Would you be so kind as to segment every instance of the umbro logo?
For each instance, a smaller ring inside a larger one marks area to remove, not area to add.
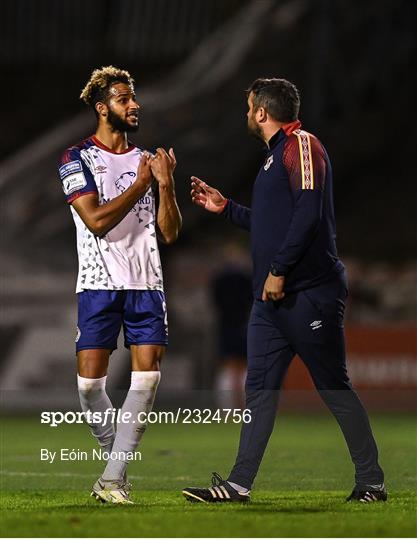
[[[107,167],[102,165],[99,165],[95,167],[95,172],[98,173],[103,173],[107,171]]]
[[[270,167],[273,162],[273,155],[269,156],[264,166],[264,170],[267,171]]]
[[[311,330],[316,330],[322,327],[322,321],[320,320],[314,320],[310,325],[310,327],[313,329]]]

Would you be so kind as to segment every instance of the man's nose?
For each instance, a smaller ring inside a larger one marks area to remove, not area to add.
[[[140,106],[135,100],[131,99],[130,99],[128,103],[128,109],[131,110],[133,109],[138,111],[141,107]]]

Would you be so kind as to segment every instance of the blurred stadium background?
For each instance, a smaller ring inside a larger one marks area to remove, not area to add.
[[[414,410],[417,382],[415,324],[416,220],[415,216],[416,88],[416,42],[411,1],[281,0],[3,0],[0,4],[0,48],[2,111],[0,156],[1,238],[0,272],[2,304],[0,329],[2,406],[10,412],[31,411],[45,407],[76,407],[74,342],[76,319],[75,293],[76,267],[75,231],[55,169],[62,150],[92,133],[95,118],[77,98],[94,67],[113,64],[130,70],[136,80],[138,100],[143,105],[139,131],[131,139],[148,148],[174,146],[178,160],[175,185],[185,225],[177,245],[162,249],[171,336],[158,401],[159,406],[173,405],[189,392],[203,390],[207,404],[214,404],[213,384],[219,361],[217,350],[217,323],[210,288],[213,276],[226,265],[228,242],[247,248],[248,239],[234,228],[192,206],[189,196],[189,175],[200,176],[240,202],[249,203],[252,183],[263,158],[262,146],[247,137],[245,89],[258,76],[285,77],[295,82],[302,93],[301,119],[305,128],[318,135],[329,151],[334,167],[339,252],[347,266],[351,292],[346,319],[350,374],[369,407],[386,410]],[[294,363],[287,379],[288,407],[319,406],[301,363]],[[120,347],[112,360],[110,378],[115,389],[125,386],[129,369],[126,352]]]

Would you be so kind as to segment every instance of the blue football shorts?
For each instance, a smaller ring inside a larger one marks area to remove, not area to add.
[[[164,293],[160,291],[148,290],[125,290],[121,291],[105,290],[85,290],[78,294],[78,323],[76,341],[76,351],[88,349],[109,349],[113,352],[117,347],[117,341],[121,328],[123,327],[125,348],[129,348],[131,345],[154,344],[167,346],[168,342],[168,330],[166,306]]]

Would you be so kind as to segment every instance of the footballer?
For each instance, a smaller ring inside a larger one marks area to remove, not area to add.
[[[176,200],[173,173],[177,162],[172,148],[167,152],[159,147],[154,156],[129,141],[127,134],[138,130],[140,107],[136,99],[133,79],[127,71],[109,65],[93,72],[80,97],[94,112],[97,122],[96,133],[63,152],[59,168],[60,180],[75,223],[79,266],[76,290],[78,301],[78,324],[76,342],[78,373],[78,390],[82,410],[101,414],[105,422],[90,423],[91,431],[101,448],[110,455],[103,472],[93,486],[92,495],[100,501],[118,504],[133,504],[129,496],[131,488],[126,473],[129,459],[122,457],[134,454],[146,428],[146,422],[133,419],[144,418],[152,408],[160,377],[160,365],[168,340],[167,316],[158,239],[169,245],[176,240],[181,227],[181,216]],[[118,423],[117,430],[106,411],[114,408],[105,390],[110,355],[117,347],[117,340],[123,327],[124,344],[131,352],[131,383],[122,407],[122,414],[129,413],[132,421]]]

